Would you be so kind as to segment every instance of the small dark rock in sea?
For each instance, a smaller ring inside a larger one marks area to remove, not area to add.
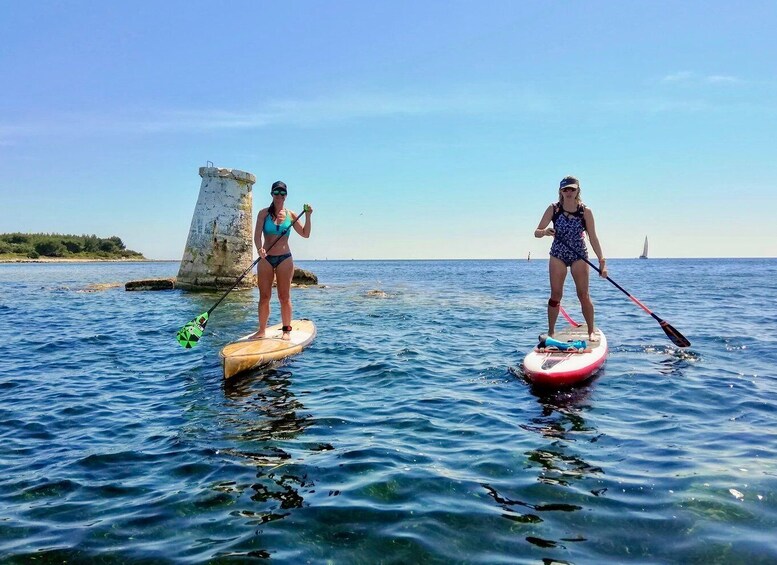
[[[309,271],[299,268],[295,268],[292,280],[292,287],[305,286],[312,286],[318,284],[318,279],[316,275]],[[258,285],[255,273],[252,277],[254,286]],[[273,287],[277,286],[275,279],[273,282]]]
[[[120,287],[122,283],[115,282],[117,283],[95,283],[88,285],[82,289],[76,292],[84,293],[101,291],[106,290],[113,288]]]
[[[316,275],[309,271],[299,268],[295,268],[294,273],[292,280],[292,283],[302,285],[314,285],[318,284],[318,279]]]
[[[150,279],[126,282],[125,286],[125,290],[128,291],[163,290],[175,289],[175,278],[168,278],[166,279]]]
[[[371,290],[366,293],[367,298],[368,297],[381,298],[389,298],[389,294],[384,291],[376,289],[375,290]]]

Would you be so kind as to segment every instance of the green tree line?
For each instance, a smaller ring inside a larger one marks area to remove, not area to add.
[[[42,234],[7,233],[0,235],[0,255],[20,256],[34,259],[41,257],[64,258],[125,258],[144,259],[143,254],[128,249],[119,237],[113,236],[106,238],[100,238],[95,235]]]

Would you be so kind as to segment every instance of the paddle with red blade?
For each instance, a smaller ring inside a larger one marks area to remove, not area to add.
[[[625,294],[636,304],[657,321],[669,339],[677,346],[682,348],[691,346],[690,341],[666,321],[662,319],[650,310],[641,302],[608,276],[605,276],[606,279]],[[567,244],[564,240],[557,238],[559,242],[594,269],[601,274],[601,270],[575,250]]]

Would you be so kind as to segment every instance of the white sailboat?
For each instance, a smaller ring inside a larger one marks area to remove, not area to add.
[[[639,257],[639,259],[647,259],[648,257],[648,239],[646,235],[645,239],[642,253]]]

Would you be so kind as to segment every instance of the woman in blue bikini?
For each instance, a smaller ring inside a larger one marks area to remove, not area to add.
[[[271,188],[272,202],[269,207],[261,210],[258,214],[254,234],[254,241],[261,257],[257,269],[257,281],[260,293],[258,309],[259,328],[253,337],[264,337],[270,311],[270,302],[272,294],[272,282],[276,280],[282,323],[282,339],[286,340],[290,339],[292,312],[292,305],[290,291],[294,269],[293,260],[288,243],[291,225],[300,236],[306,238],[310,237],[312,207],[305,205],[305,225],[301,226],[297,219],[297,214],[283,207],[287,193],[287,185],[281,181],[276,181]],[[265,250],[271,248],[273,255],[268,255]]]
[[[553,336],[561,302],[567,269],[571,271],[591,342],[596,340],[594,320],[594,306],[589,294],[589,266],[583,259],[589,258],[583,234],[587,232],[592,248],[599,260],[600,276],[607,277],[606,262],[596,233],[593,212],[581,202],[579,179],[569,176],[560,181],[558,202],[550,205],[544,213],[534,233],[535,237],[553,236],[554,240],[550,250],[549,271],[551,294],[548,304],[548,335]],[[552,220],[554,227],[548,227]]]

